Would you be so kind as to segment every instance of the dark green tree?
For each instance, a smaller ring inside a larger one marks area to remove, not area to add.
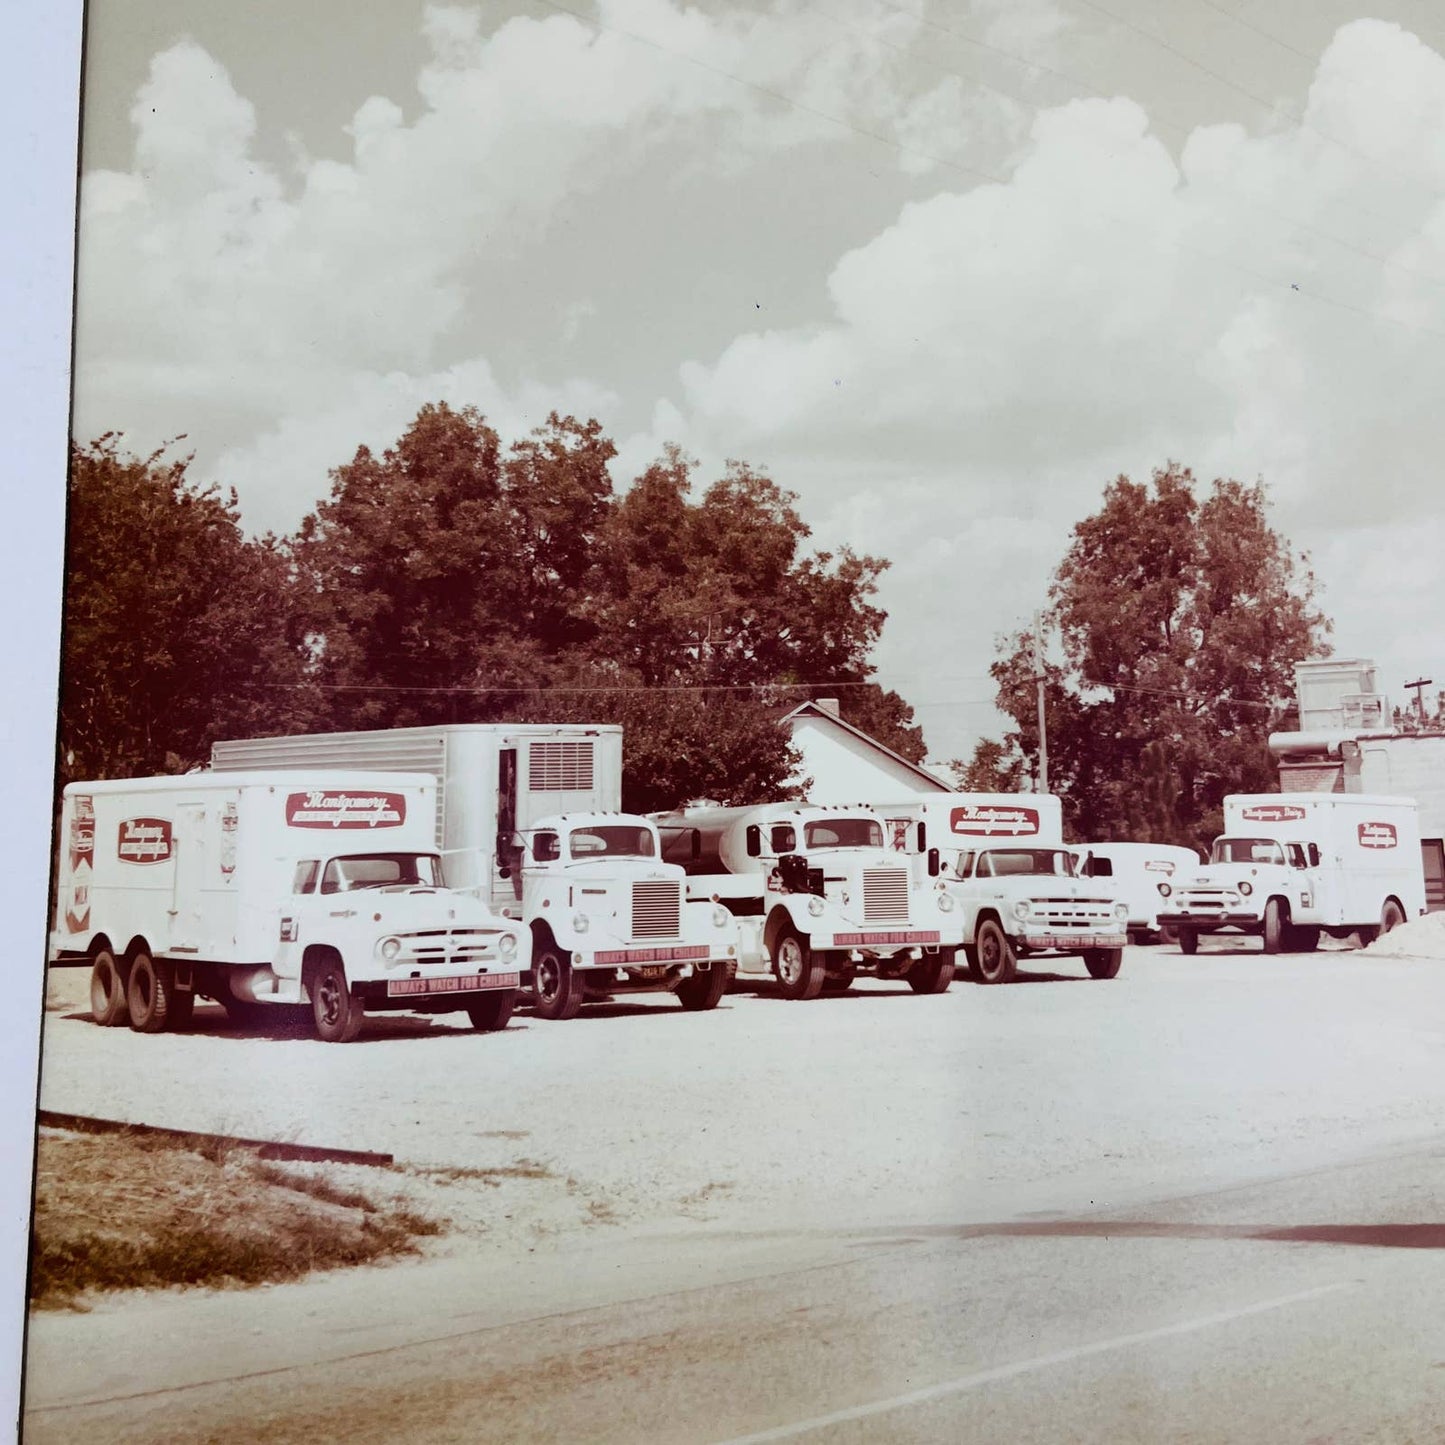
[[[1143,486],[1121,477],[1107,487],[1101,509],[1079,523],[1051,588],[1046,624],[1060,639],[1060,655],[1049,660],[1046,681],[1050,787],[1065,799],[1067,821],[1076,836],[1204,844],[1219,826],[1222,798],[1232,791],[1266,791],[1277,785],[1266,738],[1291,707],[1294,662],[1326,654],[1330,625],[1316,607],[1310,565],[1269,524],[1265,486],[1218,478],[1202,492],[1189,470],[1171,462]],[[1031,774],[1037,769],[1038,743],[1032,635],[1003,639],[993,668],[1000,709],[1015,720],[1005,751]],[[999,754],[984,756],[982,743],[974,764],[997,766]]]

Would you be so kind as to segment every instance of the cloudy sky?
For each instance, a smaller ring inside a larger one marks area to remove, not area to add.
[[[1312,555],[1341,654],[1375,657],[1391,693],[1422,672],[1443,687],[1445,338],[1445,11],[1411,0],[815,0],[567,0],[471,5],[90,0],[85,106],[74,420],[81,438],[120,428],[138,450],[185,432],[199,477],[237,487],[248,526],[289,531],[327,490],[327,472],[363,443],[384,447],[427,400],[477,404],[511,437],[558,408],[597,416],[619,443],[619,487],[673,441],[701,460],[704,481],[730,456],[749,460],[798,493],[819,545],[846,544],[890,558],[880,673],[915,705],[933,757],[957,756],[996,723],[986,671],[997,634],[1027,621],[1076,522],[1120,471],[1141,479],[1168,459],[1270,485],[1277,526]]]

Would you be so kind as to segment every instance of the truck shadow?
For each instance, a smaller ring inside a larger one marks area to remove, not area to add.
[[[1055,972],[1034,971],[1020,968],[1012,981],[1013,984],[1022,984],[1064,982],[1094,982],[1087,974],[1063,974]],[[967,973],[960,972],[955,975],[954,984],[972,987],[998,987],[998,985],[984,985]]]
[[[1091,1219],[1012,1222],[916,1229],[903,1232],[909,1238],[927,1235],[961,1239],[1014,1237],[1035,1238],[1100,1238],[1107,1239],[1150,1238],[1190,1240],[1251,1240],[1265,1242],[1329,1244],[1363,1247],[1407,1249],[1445,1249],[1445,1223],[1308,1224],[1291,1226],[1202,1224],[1179,1222]]]

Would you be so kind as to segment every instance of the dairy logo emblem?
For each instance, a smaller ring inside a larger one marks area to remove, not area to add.
[[[1265,805],[1253,805],[1245,808],[1241,814],[1244,819],[1252,822],[1275,823],[1302,820],[1307,816],[1306,809],[1302,806],[1290,804],[1269,804]]]
[[[1363,822],[1357,826],[1357,835],[1360,847],[1370,849],[1392,849],[1398,845],[1398,835],[1394,825],[1387,822]]]
[[[401,826],[406,818],[406,798],[400,793],[365,793],[340,790],[313,789],[288,795],[286,806],[286,820],[289,827],[328,829],[371,829]]]
[[[132,864],[150,865],[168,861],[173,855],[172,825],[168,819],[143,817],[122,820],[118,830],[117,855],[120,861]]]
[[[907,820],[890,820],[891,842],[892,850],[903,852],[907,851],[909,825]]]
[[[236,801],[228,800],[223,806],[221,814],[221,837],[220,870],[223,876],[229,877],[236,871],[236,846],[239,816]]]
[[[1145,864],[1145,871],[1156,872],[1172,875],[1176,869],[1173,862],[1165,860],[1148,860]]]
[[[950,829],[955,834],[970,836],[1023,836],[1036,835],[1039,831],[1039,813],[1037,809],[1024,806],[992,804],[971,804],[952,808],[950,815]]]

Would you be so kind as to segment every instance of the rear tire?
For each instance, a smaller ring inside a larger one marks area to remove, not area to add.
[[[796,1001],[807,1001],[816,998],[822,990],[826,979],[826,966],[822,954],[815,954],[807,942],[792,927],[784,927],[776,937],[772,949],[773,970],[783,997]]]
[[[675,991],[679,1002],[686,1011],[707,1011],[717,1007],[728,988],[732,972],[732,965],[716,959],[705,973],[697,971],[679,983]]]
[[[126,1024],[128,1017],[126,982],[113,952],[105,947],[94,954],[90,985],[91,1012],[94,1022],[100,1026],[109,1027]]]
[[[1382,912],[1380,927],[1381,934],[1387,933],[1406,922],[1406,918],[1403,909],[1393,899],[1387,901]]]
[[[361,1001],[353,997],[340,959],[333,955],[314,965],[309,973],[308,990],[311,999],[313,1024],[317,1038],[325,1042],[346,1043],[353,1042],[360,1032],[364,1021],[365,1010]]]
[[[555,943],[548,943],[534,953],[533,970],[534,1012],[538,1017],[555,1021],[575,1019],[583,1003],[585,992],[583,980],[572,967],[570,959]]]
[[[917,994],[939,994],[947,991],[953,979],[955,968],[955,951],[951,949],[940,949],[935,955],[925,956],[914,963],[905,976],[911,989]]]
[[[163,1031],[167,1026],[172,1000],[172,975],[170,967],[164,960],[156,961],[148,952],[141,950],[132,957],[127,983],[127,1004],[130,1026],[136,1032],[151,1034]]]
[[[1086,968],[1092,979],[1105,980],[1116,978],[1120,970],[1123,954],[1123,948],[1085,949],[1083,957]]]
[[[1176,931],[1178,944],[1183,955],[1193,956],[1198,952],[1199,934],[1195,929],[1183,926],[1179,926]]]
[[[1285,931],[1288,925],[1283,907],[1278,899],[1270,898],[1266,905],[1263,924],[1263,949],[1266,954],[1278,955],[1283,949]]]
[[[989,985],[1010,983],[1016,978],[1017,960],[1014,950],[1000,924],[990,918],[978,927],[975,948],[976,954],[975,975],[980,983]]]
[[[473,1028],[485,1032],[499,1031],[505,1029],[512,1015],[517,995],[516,989],[505,989],[489,993],[467,1006],[466,1012]]]

